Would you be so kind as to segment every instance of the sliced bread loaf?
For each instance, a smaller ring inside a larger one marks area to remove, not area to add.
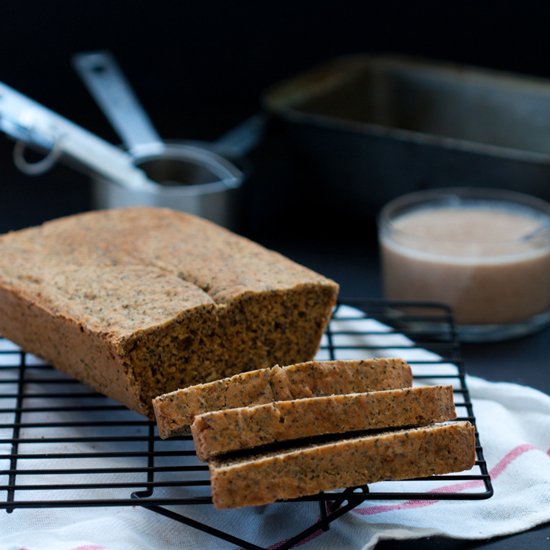
[[[411,387],[412,375],[409,365],[401,359],[389,358],[340,361],[313,361],[282,367],[278,366],[244,373],[205,384],[192,386],[159,396],[153,400],[153,406],[161,439],[187,433],[196,415],[206,412],[280,401],[339,394],[358,393],[393,388]]]
[[[456,415],[452,386],[427,386],[419,387],[308,398],[214,411],[196,415],[191,428],[197,454],[200,459],[205,460],[225,453],[250,449],[279,442],[330,434],[335,434],[365,430],[378,430],[384,428],[418,426],[454,419]]]

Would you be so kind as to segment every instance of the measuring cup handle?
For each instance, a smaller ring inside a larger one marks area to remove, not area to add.
[[[141,170],[135,166],[133,157],[126,152],[101,139],[95,135],[42,105],[0,82],[0,130],[16,140],[15,159],[17,164],[24,172],[38,174],[59,158],[74,165],[86,173],[99,176],[136,190],[149,190],[152,184]],[[50,153],[39,165],[29,164],[23,156],[25,144]]]
[[[213,142],[214,147],[218,153],[233,159],[240,159],[252,151],[259,144],[267,126],[267,118],[263,113],[258,113],[248,118]]]
[[[87,52],[76,54],[73,58],[73,65],[94,98],[126,146],[130,151],[141,146],[156,143],[161,144],[162,140],[124,76],[114,58],[109,52]]]

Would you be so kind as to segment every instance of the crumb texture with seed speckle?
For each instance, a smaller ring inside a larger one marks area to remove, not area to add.
[[[258,405],[208,412],[196,416],[191,427],[197,455],[203,462],[226,453],[246,450],[277,443],[331,434],[335,434],[409,426],[419,426],[454,419],[456,415],[452,386],[440,385],[345,394],[287,400]]]
[[[312,361],[280,367],[278,364],[271,368],[257,370],[236,375],[205,384],[195,385],[159,396],[152,400],[160,437],[164,439],[187,433],[196,416],[202,413],[271,403],[277,401],[365,392],[395,388],[403,388],[410,387],[412,383],[412,372],[410,367],[404,360],[397,358],[378,358],[360,360]]]
[[[470,422],[460,421],[404,430],[390,431],[380,434],[351,437],[332,442],[293,447],[254,456],[214,459],[209,464],[211,479],[213,504],[218,508],[232,508],[266,504],[279,500],[316,494],[320,492],[347,487],[361,486],[383,480],[400,480],[468,470],[475,464],[475,428]]]

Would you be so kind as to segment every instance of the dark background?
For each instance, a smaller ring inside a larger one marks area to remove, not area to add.
[[[213,140],[261,108],[262,94],[272,85],[338,55],[359,52],[396,52],[541,76],[550,76],[550,58],[548,54],[547,13],[542,2],[532,7],[525,3],[483,2],[321,2],[281,0],[277,2],[175,1],[87,1],[3,1],[0,6],[0,80],[114,143],[119,141],[69,63],[74,52],[103,49],[113,52],[163,138]],[[11,160],[12,142],[0,135],[0,232],[89,208],[88,180],[62,166],[46,176],[30,178],[17,172]],[[259,239],[269,239],[272,232],[297,235],[311,227],[312,217],[304,216],[300,228],[290,200],[275,202],[276,210],[261,218],[257,208],[272,200],[260,195],[280,194],[290,176],[269,165],[283,158],[286,151],[277,149],[259,158],[264,164],[264,178],[255,179],[253,212],[241,231]],[[316,219],[329,220],[334,213],[324,211]],[[262,186],[270,176],[278,182]]]

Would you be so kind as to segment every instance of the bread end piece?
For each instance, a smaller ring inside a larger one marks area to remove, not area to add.
[[[251,457],[219,460],[214,460],[209,463],[213,504],[218,509],[269,504],[277,500],[297,498],[339,488],[358,486],[385,480],[400,480],[468,470],[475,464],[475,429],[471,423],[460,421],[407,430],[391,431],[380,434],[355,437],[334,442],[295,448]]]

